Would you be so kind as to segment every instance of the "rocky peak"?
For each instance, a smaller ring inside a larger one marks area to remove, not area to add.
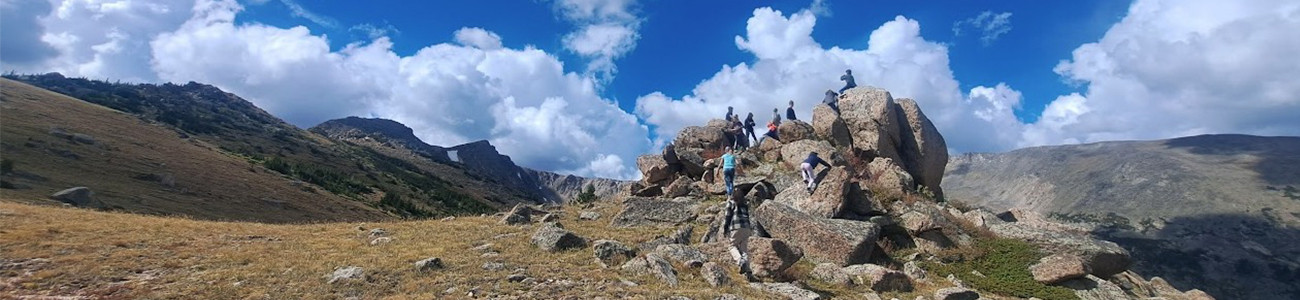
[[[415,136],[412,129],[398,122],[386,119],[373,118],[348,117],[341,119],[329,120],[310,129],[312,131],[332,139],[356,142],[374,141],[401,149],[407,149],[421,156],[440,162],[446,162],[450,161],[447,150],[441,147],[429,145]]]

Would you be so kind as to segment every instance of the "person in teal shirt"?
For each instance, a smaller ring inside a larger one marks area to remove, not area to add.
[[[723,170],[726,187],[726,192],[728,196],[733,195],[734,181],[736,170],[736,158],[731,147],[726,147],[724,151],[725,151],[722,157]]]

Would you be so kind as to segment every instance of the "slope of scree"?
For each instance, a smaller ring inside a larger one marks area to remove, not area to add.
[[[822,103],[815,107],[811,122],[785,120],[778,128],[780,140],[767,139],[760,145],[738,153],[738,169],[733,199],[749,206],[757,236],[750,239],[749,248],[754,275],[764,282],[750,284],[755,288],[798,299],[860,295],[911,298],[921,295],[941,299],[973,299],[978,296],[1053,299],[1142,299],[1154,296],[1169,299],[1205,299],[1211,297],[1198,290],[1181,291],[1159,278],[1149,280],[1129,270],[1132,260],[1130,253],[1112,242],[1096,239],[1080,227],[1050,222],[1030,211],[1018,210],[997,214],[981,209],[970,209],[943,201],[942,175],[949,158],[943,138],[912,99],[893,99],[888,91],[870,86],[847,90],[839,99],[839,114]],[[622,192],[622,209],[611,222],[611,228],[678,227],[676,234],[638,244],[639,254],[621,267],[626,272],[652,274],[670,284],[675,280],[652,267],[660,257],[688,261],[695,256],[724,265],[734,265],[725,229],[727,218],[726,190],[720,160],[723,146],[730,144],[723,120],[715,120],[706,125],[685,127],[662,153],[640,156],[637,164],[644,177]],[[816,152],[833,166],[817,170],[818,186],[809,192],[795,170],[810,152]],[[698,239],[689,238],[692,232],[702,234]]]
[[[142,121],[174,128],[176,138],[197,140],[210,144],[227,155],[243,159],[252,168],[265,168],[296,180],[302,189],[339,196],[401,217],[430,217],[463,214],[481,214],[507,208],[516,203],[534,203],[539,200],[524,191],[463,172],[442,172],[438,169],[422,168],[411,161],[390,156],[370,148],[340,142],[290,125],[238,97],[211,86],[191,82],[185,85],[165,84],[119,84],[75,78],[67,78],[55,73],[41,75],[11,75],[7,77],[136,116]],[[274,221],[255,217],[222,215],[217,218]],[[185,211],[163,211],[167,213],[190,214]],[[119,198],[106,200],[120,202],[126,200]],[[228,192],[223,190],[212,192],[218,194]],[[202,217],[206,214],[192,214]]]
[[[1205,135],[1164,140],[1112,142],[1030,148],[995,154],[970,154],[952,158],[942,184],[952,200],[999,210],[1015,208],[1033,211],[1059,221],[1077,223],[1135,253],[1135,269],[1145,274],[1161,276],[1177,287],[1199,287],[1220,298],[1249,299],[1300,298],[1300,243],[1300,194],[1300,137],[1264,137],[1241,135]]]

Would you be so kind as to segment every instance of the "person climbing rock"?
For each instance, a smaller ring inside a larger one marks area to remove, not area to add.
[[[836,114],[840,113],[838,106],[838,94],[834,91],[828,89],[825,93],[825,98],[823,99],[823,103],[828,105]]]
[[[845,82],[845,86],[839,90],[839,93],[843,93],[845,90],[853,88],[857,86],[851,72],[851,69],[846,69],[845,74],[841,76],[840,80]]]
[[[736,156],[734,155],[731,147],[726,147],[722,156],[723,171],[727,195],[732,195],[734,186],[733,184],[736,173]]]
[[[832,167],[830,164],[818,157],[818,153],[814,151],[815,152],[810,152],[809,156],[804,160],[800,166],[802,176],[807,183],[807,189],[810,194],[816,189],[816,183],[815,181],[816,177],[814,170],[817,165],[824,165],[828,168]]]
[[[747,114],[747,116],[743,123],[746,135],[750,138],[757,143],[758,139],[754,132],[754,129],[756,126],[753,113],[752,112]],[[747,138],[746,141],[750,141]]]
[[[795,101],[791,100],[788,107],[786,111],[786,119],[791,120],[797,120],[793,106],[794,106],[794,102]]]
[[[749,238],[752,234],[752,226],[750,222],[750,216],[748,204],[744,197],[737,194],[729,197],[726,203],[726,218],[724,219],[723,230],[725,236],[730,237],[731,245],[729,252],[736,261],[739,267],[741,274],[745,276],[746,280],[753,282],[758,281],[753,275],[750,267],[747,243]]]

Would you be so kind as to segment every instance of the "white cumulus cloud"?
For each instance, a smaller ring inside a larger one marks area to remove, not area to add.
[[[587,73],[595,75],[603,81],[610,81],[618,70],[614,60],[635,49],[637,40],[641,37],[638,32],[642,21],[636,14],[638,8],[635,0],[555,0],[554,7],[564,18],[577,26],[576,30],[564,36],[562,42],[566,49],[587,59]]]
[[[983,11],[980,15],[965,20],[954,22],[952,29],[954,35],[961,35],[963,29],[969,27],[978,30],[980,34],[980,39],[983,44],[987,46],[1004,34],[1010,31],[1012,28],[1010,20],[1012,13],[1008,12],[994,13],[991,11]]]

